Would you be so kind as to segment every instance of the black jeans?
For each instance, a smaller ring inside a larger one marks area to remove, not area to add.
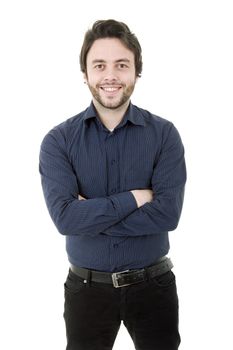
[[[178,299],[177,295],[175,277],[172,270],[162,275],[141,283],[121,288],[115,288],[111,285],[93,282],[86,283],[70,270],[65,285],[65,305],[64,316],[66,325],[67,341],[67,346],[66,350],[108,350],[112,349],[117,334],[122,320],[132,339],[137,350],[177,350],[180,343],[180,338],[178,328]]]

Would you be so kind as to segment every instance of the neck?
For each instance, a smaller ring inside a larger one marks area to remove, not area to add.
[[[121,106],[115,109],[112,109],[104,107],[97,101],[93,98],[93,103],[96,109],[100,119],[107,129],[113,129],[118,125],[120,124],[129,105],[130,101],[130,99]]]

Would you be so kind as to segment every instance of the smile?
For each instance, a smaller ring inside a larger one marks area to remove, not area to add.
[[[114,92],[118,91],[121,87],[99,87],[106,92]]]

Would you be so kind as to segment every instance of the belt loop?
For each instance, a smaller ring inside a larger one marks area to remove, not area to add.
[[[87,274],[87,278],[86,282],[88,287],[90,287],[91,281],[91,270],[88,269]]]
[[[151,278],[149,271],[149,268],[147,267],[145,267],[145,272],[146,280],[149,282]]]

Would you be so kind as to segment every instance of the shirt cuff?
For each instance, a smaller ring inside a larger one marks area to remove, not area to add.
[[[137,209],[137,203],[134,196],[133,195],[129,190],[128,192],[124,192],[114,195],[110,196],[111,200],[113,201],[117,208],[117,212],[119,213],[119,219],[123,219]]]

